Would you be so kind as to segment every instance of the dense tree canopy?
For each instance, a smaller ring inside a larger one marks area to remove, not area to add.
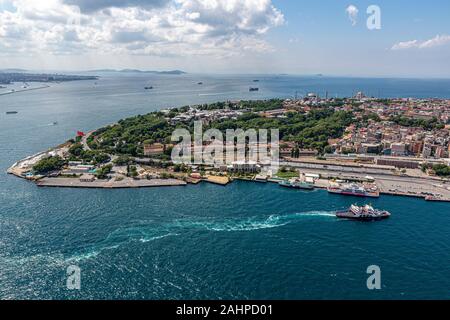
[[[249,129],[279,129],[281,139],[296,142],[300,148],[307,148],[316,149],[322,152],[328,144],[328,139],[341,137],[345,129],[353,120],[353,116],[351,112],[340,111],[336,112],[329,108],[318,108],[306,114],[293,112],[284,117],[276,118],[265,118],[258,111],[282,108],[282,100],[275,99],[264,101],[245,101],[240,103],[239,108],[243,110],[252,110],[235,119],[216,120],[204,127],[204,131],[210,128],[218,129],[225,134],[227,129],[241,129],[245,131]],[[162,113],[155,112],[145,115],[140,115],[119,121],[118,124],[100,129],[93,134],[94,138],[90,139],[90,146],[97,151],[120,155],[143,156],[143,147],[144,143],[154,142],[169,143],[173,131],[177,128],[187,128],[192,134],[194,123],[180,123],[175,126],[168,121]],[[206,110],[210,108],[223,108],[233,104],[227,103],[218,103],[211,105],[205,105],[200,107]],[[179,109],[172,109],[173,117],[181,111],[187,111],[186,107]],[[74,145],[72,150],[78,152],[78,148]]]
[[[70,156],[70,160],[80,160],[86,163],[100,164],[109,162],[111,157],[107,154],[99,151],[91,150],[84,150],[83,145],[80,143],[74,143],[69,149]]]
[[[444,164],[438,164],[433,166],[433,170],[435,171],[436,175],[443,177],[447,177],[450,176],[450,166],[448,166]]]
[[[227,129],[235,129],[240,128],[244,130],[253,129],[279,129],[280,133],[280,139],[284,140],[297,142],[301,148],[308,148],[317,149],[321,151],[327,146],[329,138],[336,138],[342,136],[346,127],[352,122],[352,113],[342,111],[336,112],[330,109],[316,109],[305,115],[298,113],[285,118],[265,118],[253,113],[243,116],[236,120],[231,120],[217,121],[211,124],[211,127],[216,128],[224,132]]]
[[[52,157],[45,158],[39,161],[38,163],[33,166],[33,170],[38,174],[45,174],[54,171],[59,170],[64,166],[65,162],[61,157],[57,156],[50,156]]]
[[[394,116],[396,117],[391,117],[391,119],[390,120],[402,126],[409,127],[420,127],[427,130],[440,129],[444,128],[445,126],[436,118],[429,119],[429,120],[417,118],[413,118],[401,116]]]

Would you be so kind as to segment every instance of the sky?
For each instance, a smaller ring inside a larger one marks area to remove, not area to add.
[[[240,73],[273,74],[281,73],[305,75],[320,74],[336,76],[450,78],[450,2],[446,0],[413,1],[399,0],[208,0],[0,0],[0,69],[17,68],[32,70],[53,70],[80,71],[96,69],[116,69],[169,70],[178,69],[193,73]]]

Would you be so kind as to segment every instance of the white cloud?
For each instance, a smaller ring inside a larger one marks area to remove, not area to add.
[[[438,46],[444,45],[450,42],[450,36],[448,35],[437,35],[435,38],[428,40],[420,44],[419,48],[430,48]]]
[[[262,37],[272,28],[284,24],[283,14],[273,5],[271,0],[161,0],[145,1],[141,0],[115,1],[101,0],[97,1],[77,0],[0,0],[8,2],[16,8],[15,12],[0,11],[0,56],[18,53],[31,55],[35,53],[65,54],[91,52],[114,54],[176,56],[212,54],[218,57],[239,54],[246,51],[272,51],[271,46]]]
[[[402,42],[393,45],[391,49],[394,50],[402,50],[414,48],[423,49],[431,48],[444,45],[448,43],[450,43],[450,35],[437,35],[437,36],[431,39],[423,41],[414,40]]]
[[[407,49],[411,48],[418,47],[419,41],[417,40],[414,40],[410,41],[400,42],[392,46],[392,50],[400,50]]]
[[[346,9],[346,13],[347,13],[349,18],[352,23],[352,26],[355,26],[357,23],[357,19],[359,11],[357,7],[353,5],[349,5]]]
[[[63,4],[64,3],[77,6],[84,12],[93,12],[109,8],[123,8],[130,7],[153,8],[158,8],[163,7],[169,4],[171,0],[63,0]]]

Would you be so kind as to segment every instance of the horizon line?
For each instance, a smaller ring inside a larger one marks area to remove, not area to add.
[[[135,68],[121,68],[117,69],[113,68],[104,68],[84,70],[44,69],[37,69],[15,68],[8,68],[0,69],[0,72],[35,73],[96,73],[94,72],[105,73],[127,73],[128,70],[131,73],[158,73],[181,72],[188,75],[200,75],[249,76],[285,76],[302,77],[335,78],[358,78],[365,79],[369,78],[378,79],[403,79],[432,80],[450,80],[450,75],[446,76],[414,75],[373,75],[337,74],[329,73],[331,74],[316,72],[318,73],[301,73],[295,72],[291,73],[281,72],[264,72],[260,73],[256,72],[245,72],[241,73],[231,72],[209,72],[187,71],[182,69],[150,70]]]

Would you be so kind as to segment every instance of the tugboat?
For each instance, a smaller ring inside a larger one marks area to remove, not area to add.
[[[392,215],[388,211],[384,211],[375,209],[372,206],[368,205],[361,207],[356,205],[352,205],[348,210],[342,211],[336,211],[336,217],[345,219],[349,219],[363,221],[373,221],[387,219]]]
[[[311,184],[306,182],[300,181],[297,180],[297,179],[294,179],[290,180],[286,180],[279,182],[279,185],[282,187],[298,189],[307,190],[314,190],[314,185]]]

